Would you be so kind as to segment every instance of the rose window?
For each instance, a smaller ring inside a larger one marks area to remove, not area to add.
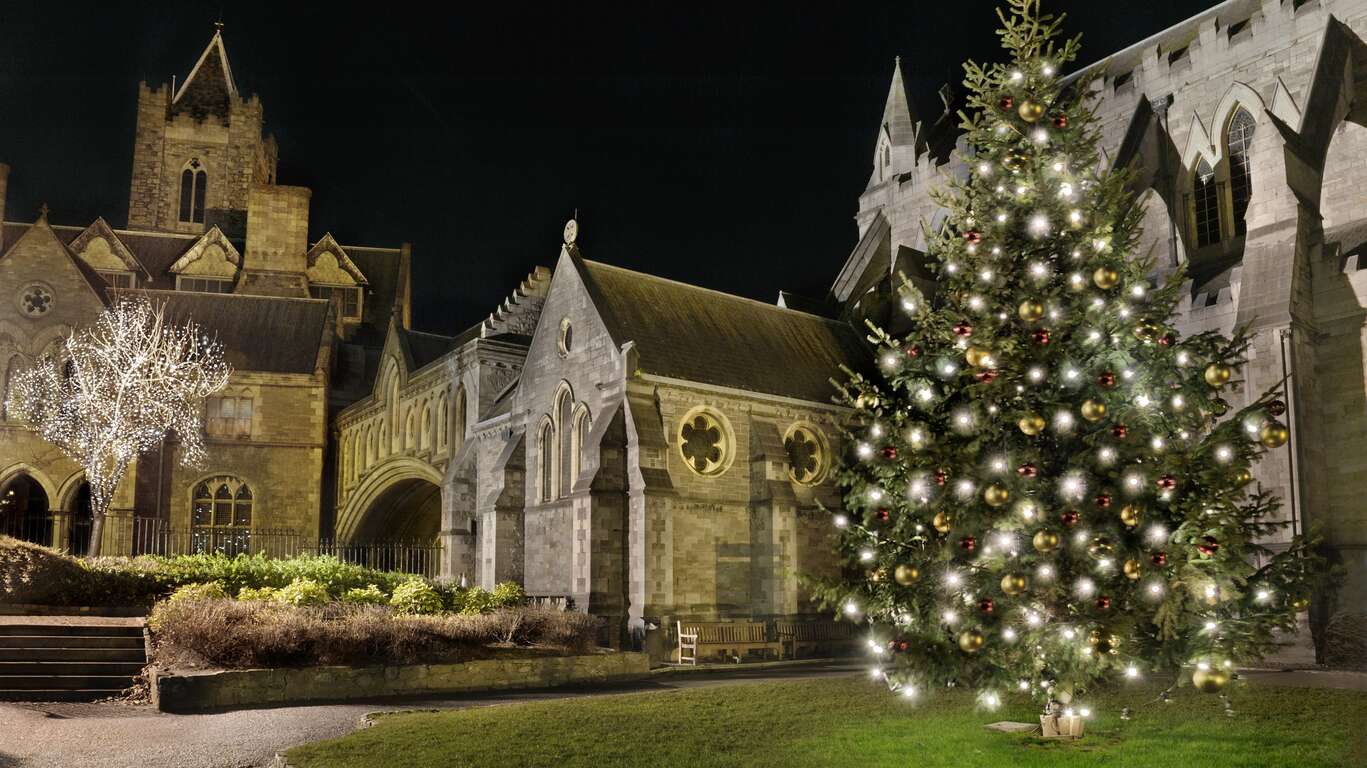
[[[30,284],[21,290],[18,298],[20,310],[28,317],[38,317],[46,314],[52,307],[54,297],[50,289],[40,284]]]
[[[716,417],[706,412],[699,412],[691,415],[684,420],[679,433],[681,453],[689,467],[700,474],[717,474],[725,468],[729,447],[726,433],[722,425]]]
[[[814,427],[799,424],[791,427],[784,439],[784,447],[788,455],[790,476],[798,483],[811,484],[819,482],[825,473],[826,453],[822,436]]]

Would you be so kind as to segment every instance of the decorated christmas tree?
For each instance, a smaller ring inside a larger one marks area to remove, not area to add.
[[[1000,33],[1010,64],[965,66],[968,110],[963,116],[965,178],[943,190],[939,201],[950,213],[944,230],[927,233],[935,293],[925,296],[903,280],[901,299],[912,330],[899,338],[873,327],[879,373],[849,376],[844,395],[856,411],[849,428],[849,456],[840,475],[845,507],[835,515],[848,578],[824,591],[852,619],[869,622],[876,675],[909,697],[948,685],[969,688],[992,707],[1010,693],[1026,692],[1047,706],[1080,702],[1102,680],[1162,676],[1221,692],[1237,665],[1270,651],[1277,631],[1292,630],[1307,598],[1315,560],[1300,539],[1275,554],[1258,543],[1278,529],[1277,500],[1254,483],[1250,468],[1263,452],[1288,441],[1280,393],[1234,393],[1249,337],[1208,332],[1182,338],[1170,322],[1185,278],[1180,270],[1158,285],[1151,259],[1136,253],[1144,202],[1127,189],[1128,173],[1104,166],[1094,114],[1093,75],[1059,78],[1079,50],[1079,40],[1060,38],[1060,18],[1040,14],[1038,0],[1011,0]],[[1234,412],[1229,397],[1249,401]]]

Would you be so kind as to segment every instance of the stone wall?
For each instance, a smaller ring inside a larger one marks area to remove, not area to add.
[[[153,671],[151,681],[153,704],[162,711],[176,712],[257,706],[278,706],[302,703],[407,696],[443,696],[501,690],[547,688],[575,684],[597,684],[641,679],[649,674],[649,659],[642,653],[601,653],[577,656],[495,659],[446,664],[363,667],[312,667],[297,669],[264,669],[174,673]]]

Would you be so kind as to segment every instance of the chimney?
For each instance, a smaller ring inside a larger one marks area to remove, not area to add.
[[[5,218],[7,189],[7,179],[11,168],[6,164],[0,162],[0,251],[3,251],[4,243],[4,236],[3,223]]]
[[[246,242],[243,257],[243,274],[237,289],[238,293],[262,295],[307,297],[306,256],[308,249],[308,222],[311,191],[304,187],[259,184],[252,187],[248,198]]]

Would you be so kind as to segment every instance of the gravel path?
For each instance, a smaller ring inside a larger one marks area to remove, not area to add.
[[[111,703],[17,704],[0,702],[0,768],[158,768],[252,768],[273,766],[275,754],[297,744],[341,736],[361,726],[368,713],[418,709],[459,708],[545,699],[768,682],[789,679],[856,674],[862,667],[845,665],[745,670],[733,669],[718,673],[695,672],[659,675],[650,680],[607,688],[554,690],[431,700],[385,701],[243,710],[208,714],[176,715],[161,713],[148,706]]]

